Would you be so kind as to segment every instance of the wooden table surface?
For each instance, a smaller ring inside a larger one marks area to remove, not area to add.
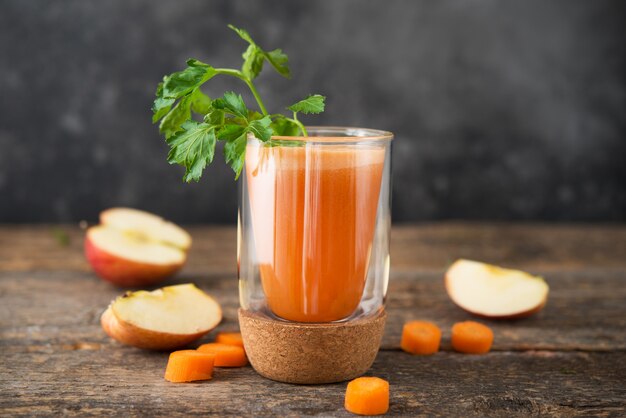
[[[389,316],[382,348],[368,375],[380,376],[391,383],[390,415],[494,416],[575,415],[626,416],[626,225],[567,225],[442,223],[395,227],[392,234],[392,269],[387,308]],[[24,226],[0,225],[0,416],[63,415],[171,416],[175,415],[304,416],[351,416],[342,408],[346,383],[315,386],[301,386],[278,383],[259,377],[251,368],[219,369],[212,381],[192,384],[171,384],[162,379],[167,355],[123,346],[109,339],[100,328],[99,317],[109,301],[122,292],[93,276],[82,254],[83,231],[73,226]],[[462,257],[523,269],[545,276],[552,290],[545,310],[528,319],[504,322],[484,321],[495,330],[493,351],[480,356],[458,354],[450,350],[449,336],[451,324],[471,317],[453,305],[445,293],[442,275],[448,263]],[[224,308],[225,319],[216,331],[236,329],[237,285],[235,265],[235,228],[200,226],[188,228],[195,240],[186,268],[167,284],[193,282],[217,298]],[[414,318],[435,321],[443,330],[442,351],[430,357],[411,356],[399,350],[399,338],[403,322]],[[215,331],[201,341],[211,341]]]

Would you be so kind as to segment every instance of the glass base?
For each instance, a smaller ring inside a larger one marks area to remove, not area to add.
[[[255,309],[255,313],[268,319],[287,323],[315,325],[328,324],[338,324],[375,316],[379,314],[384,309],[381,307],[378,309],[368,309],[367,304],[361,303],[357,309],[352,314],[345,318],[334,321],[326,322],[299,322],[283,318],[277,315],[266,305],[260,306]]]

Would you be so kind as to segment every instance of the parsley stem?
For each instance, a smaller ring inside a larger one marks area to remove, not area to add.
[[[263,115],[266,116],[268,113],[253,82],[245,76],[243,74],[241,71],[230,69],[225,69],[219,68],[214,70],[219,74],[229,75],[238,78],[246,83],[253,95]]]
[[[268,113],[252,81],[244,77],[244,78],[241,79],[245,81],[248,86],[256,100],[258,104],[263,115],[266,116]]]
[[[309,135],[308,134],[304,125],[298,120],[296,112],[293,112],[293,119],[289,118],[285,118],[295,123],[300,129],[303,135],[303,136],[307,137]]]

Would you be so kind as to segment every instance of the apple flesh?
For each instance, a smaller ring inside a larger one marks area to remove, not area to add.
[[[171,222],[167,221],[159,216],[148,212],[130,208],[112,208],[101,212],[100,217],[101,224],[123,231],[132,231],[133,234],[148,238],[152,241],[162,243],[182,250],[187,251],[191,245],[191,238],[188,233],[178,226]]]
[[[101,215],[101,225],[89,228],[85,240],[85,256],[98,276],[119,286],[128,287],[135,287],[155,284],[172,275],[184,265],[191,242],[190,236],[181,228],[153,214],[133,209],[117,208],[104,211]]]
[[[455,262],[447,271],[445,277],[445,284],[447,292],[454,303],[463,309],[475,315],[487,318],[498,319],[510,319],[526,317],[540,311],[545,305],[547,301],[549,290],[547,283],[541,278],[519,270],[507,269],[479,262],[461,259]]]
[[[129,292],[113,301],[101,317],[101,324],[105,332],[112,338],[122,343],[140,348],[154,350],[173,350],[184,346],[198,339],[216,327],[222,319],[222,311],[220,306],[214,299],[192,284],[177,285],[165,287],[150,292],[146,291]]]

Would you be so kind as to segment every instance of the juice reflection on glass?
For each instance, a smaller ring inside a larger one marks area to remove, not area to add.
[[[297,146],[264,146],[256,140],[249,140],[246,152],[246,172],[255,245],[262,285],[269,307],[274,314],[285,319],[300,322],[325,322],[343,319],[351,315],[358,307],[364,288],[374,232],[385,154],[384,146],[355,146],[308,143]]]

